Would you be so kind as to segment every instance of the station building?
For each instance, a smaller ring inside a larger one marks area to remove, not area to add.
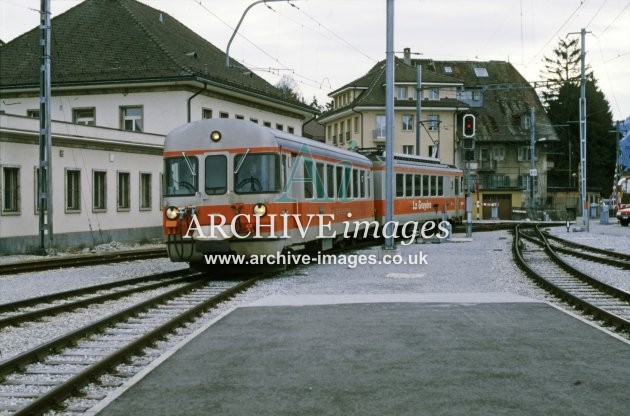
[[[52,127],[51,178],[53,183],[52,208],[53,249],[59,249],[120,241],[153,239],[161,236],[161,200],[162,150],[165,135],[180,124],[205,118],[235,118],[302,135],[304,124],[315,118],[317,110],[287,95],[232,58],[227,68],[225,54],[169,15],[134,0],[87,1],[51,19],[51,67],[52,95],[50,103]],[[1,46],[0,54],[0,253],[27,253],[39,249],[37,178],[39,158],[40,67],[41,63],[40,30],[36,28]]]

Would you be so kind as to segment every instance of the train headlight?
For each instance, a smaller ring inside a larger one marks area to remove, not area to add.
[[[210,135],[210,139],[214,142],[219,142],[221,139],[221,133],[218,131],[212,131]]]
[[[177,207],[171,206],[166,209],[165,214],[168,219],[173,220],[177,218],[179,214],[179,210]]]
[[[253,214],[257,216],[262,216],[266,215],[267,211],[267,207],[262,203],[257,203],[253,208]]]

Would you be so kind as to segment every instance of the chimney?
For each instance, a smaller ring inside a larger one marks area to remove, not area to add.
[[[411,53],[410,48],[404,48],[403,52],[404,54],[404,63],[407,65],[411,65]]]

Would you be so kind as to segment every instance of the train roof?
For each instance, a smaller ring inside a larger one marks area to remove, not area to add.
[[[438,158],[413,155],[409,154],[394,153],[393,156],[394,165],[399,166],[409,165],[410,166],[424,166],[441,169],[449,169],[460,170],[455,166],[442,163]],[[386,162],[386,152],[379,148],[373,149],[372,147],[368,149],[359,149],[359,152],[365,155],[377,165],[384,165]]]
[[[195,151],[201,152],[242,149],[272,149],[281,148],[292,152],[323,157],[371,167],[372,163],[369,158],[359,153],[328,145],[324,143],[267,127],[246,120],[228,119],[206,119],[185,124],[174,129],[166,136],[164,149],[165,155],[170,152]],[[219,131],[223,137],[217,143],[209,139],[212,131]]]

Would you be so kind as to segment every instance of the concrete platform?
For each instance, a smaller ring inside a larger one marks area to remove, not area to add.
[[[143,378],[102,411],[99,415],[498,415],[625,415],[630,407],[630,348],[629,344],[547,304],[513,294],[440,294],[368,295],[272,297],[232,311],[207,329]]]

